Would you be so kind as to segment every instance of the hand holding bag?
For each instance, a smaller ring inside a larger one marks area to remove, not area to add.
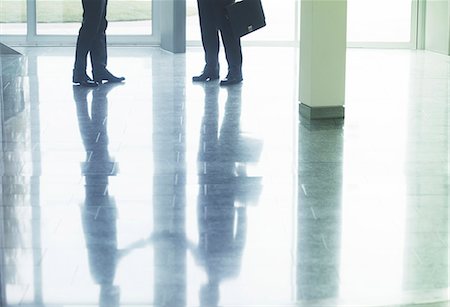
[[[241,37],[248,34],[253,32],[265,26],[266,25],[264,12],[262,6],[261,0],[242,0],[226,6],[227,13],[234,35],[238,37]]]

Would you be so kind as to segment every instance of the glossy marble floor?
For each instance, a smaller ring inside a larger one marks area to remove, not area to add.
[[[1,188],[0,225],[0,272],[1,306],[103,306],[107,307],[152,306],[258,307],[329,306],[449,306],[449,151],[450,57],[420,51],[349,49],[348,55],[346,119],[311,122],[297,117],[297,48],[244,47],[244,84],[221,89],[216,82],[200,85],[191,83],[191,76],[201,71],[203,54],[199,48],[189,49],[186,54],[176,55],[150,48],[110,48],[109,69],[128,78],[124,84],[88,89],[71,86],[73,48],[21,48],[25,56],[2,56]]]

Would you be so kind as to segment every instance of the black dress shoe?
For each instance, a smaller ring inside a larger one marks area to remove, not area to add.
[[[217,72],[203,72],[203,73],[197,76],[194,76],[192,79],[193,82],[206,82],[219,79],[219,73]]]
[[[229,74],[226,78],[220,81],[220,85],[223,86],[227,86],[241,83],[243,80],[243,78],[241,74]]]
[[[74,71],[73,74],[72,82],[77,85],[87,87],[97,87],[98,85],[98,83],[91,79],[85,72],[81,73],[76,73],[78,72]]]
[[[114,83],[116,83],[122,82],[126,79],[123,77],[117,77],[115,76],[107,70],[105,68],[104,70],[97,72],[98,71],[93,71],[93,78],[95,82],[101,83],[104,81]]]

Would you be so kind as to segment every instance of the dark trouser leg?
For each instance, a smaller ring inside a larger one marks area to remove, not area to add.
[[[240,38],[235,36],[232,31],[231,25],[228,19],[226,17],[224,12],[221,17],[220,28],[221,35],[224,46],[226,58],[228,63],[228,72],[233,73],[242,74],[241,68],[242,66],[242,54]]]
[[[93,71],[97,72],[101,72],[106,69],[107,61],[107,50],[106,35],[106,31],[108,23],[106,19],[107,9],[106,11],[107,5],[107,0],[101,0],[103,8],[98,29],[90,54],[92,65]]]
[[[104,8],[103,4],[106,3],[106,0],[82,0],[83,10],[83,18],[82,25],[80,29],[77,41],[75,58],[74,71],[76,73],[85,73],[87,64],[87,57],[88,53],[92,51],[93,46],[98,33]]]
[[[218,68],[219,40],[218,28],[217,19],[217,5],[215,1],[207,0],[197,0],[198,6],[200,22],[201,33],[202,43],[204,49],[205,55],[205,61],[206,63],[205,70],[209,70],[213,71]]]

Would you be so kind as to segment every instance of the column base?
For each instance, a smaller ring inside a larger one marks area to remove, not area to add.
[[[300,102],[299,107],[299,114],[304,117],[308,119],[340,119],[344,118],[345,110],[344,106],[319,107],[311,107]]]

